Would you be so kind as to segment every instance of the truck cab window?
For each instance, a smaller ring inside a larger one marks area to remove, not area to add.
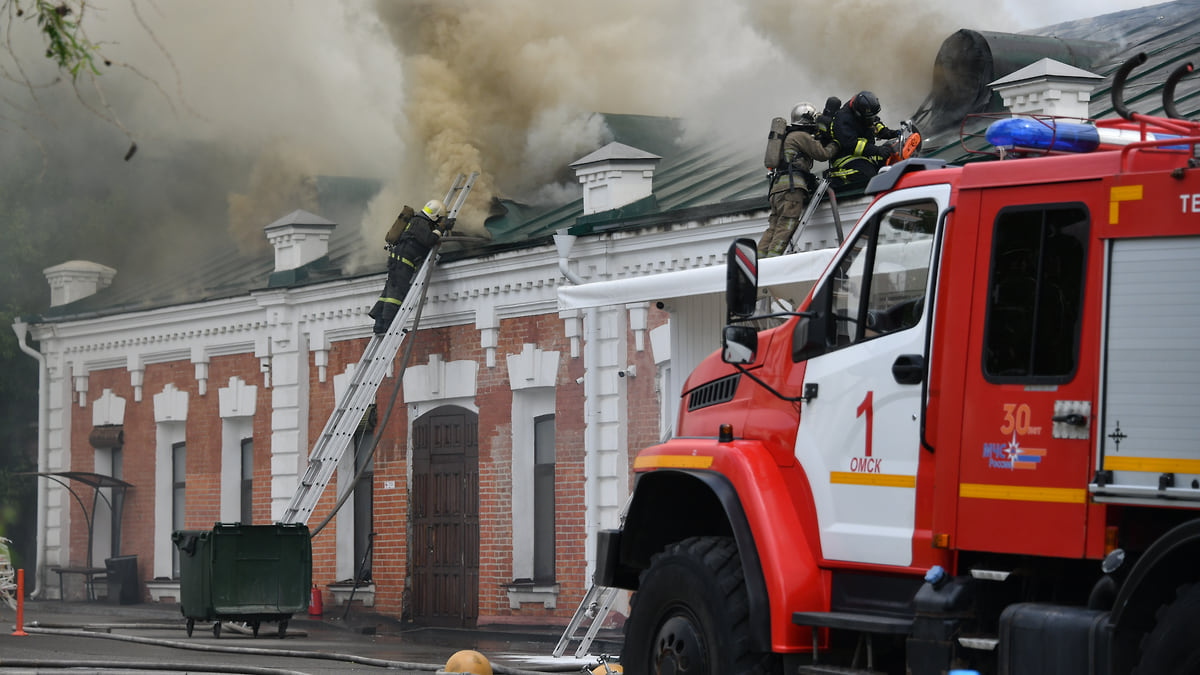
[[[1001,210],[994,229],[983,356],[983,372],[989,381],[1066,382],[1072,378],[1077,365],[1089,220],[1084,205],[1055,205]]]
[[[877,214],[846,248],[846,252],[815,294],[811,309],[817,314],[816,320],[799,322],[794,340],[794,357],[799,360],[916,326],[922,316],[938,213],[936,201],[925,200],[894,206]],[[809,333],[814,330],[823,333],[824,340],[815,340]]]

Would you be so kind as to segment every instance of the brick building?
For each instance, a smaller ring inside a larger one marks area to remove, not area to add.
[[[672,377],[715,348],[721,314],[714,294],[689,332],[671,331],[673,298],[662,295],[635,302],[582,301],[562,310],[557,292],[565,286],[713,266],[733,236],[756,236],[766,226],[757,167],[730,165],[720,188],[698,185],[673,197],[653,194],[654,179],[680,169],[680,150],[667,140],[656,145],[663,156],[615,142],[574,163],[584,197],[562,207],[489,220],[492,244],[467,252],[445,245],[402,378],[390,372],[377,393],[376,412],[360,426],[359,452],[347,452],[308,525],[313,529],[313,578],[332,605],[345,599],[356,576],[362,581],[354,595],[379,611],[427,623],[456,625],[504,621],[566,622],[586,589],[597,528],[614,526],[629,488],[631,456],[669,433],[682,382]],[[191,287],[120,287],[121,271],[77,260],[48,269],[53,307],[17,331],[38,341],[43,379],[44,473],[83,472],[115,477],[130,487],[104,489],[93,507],[87,487],[64,481],[84,498],[78,504],[60,482],[46,480],[41,489],[38,586],[52,597],[60,590],[54,567],[101,567],[109,557],[135,555],[145,600],[178,598],[179,554],[171,540],[172,531],[210,529],[215,522],[273,523],[281,516],[306,466],[308,448],[321,432],[371,334],[366,312],[382,286],[382,273],[344,276],[336,265],[359,243],[321,216],[298,210],[265,227],[274,259],[215,262],[189,278]],[[669,128],[671,121],[612,118],[612,127]],[[83,576],[65,575],[62,586],[69,596],[83,594]],[[671,207],[703,192],[700,206]],[[339,495],[351,495],[326,525]],[[368,463],[366,450],[378,433],[378,447]]]
[[[615,526],[630,488],[630,465],[637,450],[671,434],[687,372],[719,345],[725,250],[734,238],[760,236],[767,216],[759,148],[683,148],[670,121],[610,115],[614,142],[573,163],[583,196],[563,206],[535,209],[511,202],[487,222],[491,243],[467,250],[448,245],[432,280],[408,368],[385,379],[355,452],[347,453],[313,517],[313,578],[329,604],[345,600],[356,577],[364,582],[354,595],[384,613],[428,624],[567,621],[589,584],[597,529]],[[40,479],[36,587],[51,598],[60,592],[52,567],[96,565],[114,555],[135,555],[144,599],[178,597],[178,559],[170,535],[176,529],[210,529],[215,522],[272,523],[281,516],[305,468],[306,458],[371,334],[366,312],[383,285],[382,271],[345,275],[338,267],[361,241],[324,217],[298,210],[264,228],[275,255],[251,259],[226,253],[202,262],[177,285],[121,284],[122,272],[80,260],[47,269],[53,307],[16,327],[23,345],[34,339],[40,364],[40,472],[85,472],[118,478],[130,487],[104,487],[97,506],[75,501],[62,483]],[[1046,55],[1110,76],[1128,51],[1171,42],[1175,18],[1155,27],[1136,11],[1117,13],[1110,22],[1052,26],[1053,39],[960,31],[945,41],[939,60],[969,63],[967,71],[938,62],[926,123],[934,126],[926,147],[953,161],[966,157],[958,143],[959,123],[968,112],[993,111],[992,78],[1019,81],[1062,96]],[[805,231],[807,252],[761,261],[760,280],[779,296],[798,301],[829,259],[838,235],[827,208]],[[839,194],[847,228],[870,200]],[[1185,14],[1195,2],[1180,1],[1153,9]],[[1071,35],[1093,38],[1090,51],[1064,39]],[[350,496],[325,527],[321,524],[342,494]],[[1091,117],[1110,115],[1105,101],[1094,101]],[[78,595],[80,578],[70,577],[65,591]],[[371,461],[365,451],[376,434],[380,441]]]

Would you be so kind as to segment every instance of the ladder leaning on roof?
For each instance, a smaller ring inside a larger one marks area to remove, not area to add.
[[[286,524],[306,524],[333,474],[340,459],[351,443],[356,430],[374,400],[378,389],[410,329],[405,327],[423,299],[429,278],[439,258],[440,240],[430,251],[414,278],[400,309],[385,333],[373,335],[353,372],[351,380],[311,451],[306,472],[279,522]],[[447,204],[455,197],[454,205],[446,215],[447,233],[479,174],[475,172],[468,176],[459,174],[443,202]]]
[[[836,195],[830,186],[830,178],[825,174],[818,182],[802,216],[790,234],[783,254],[790,254],[798,251],[801,236],[823,199],[828,195],[839,246],[844,240]]]

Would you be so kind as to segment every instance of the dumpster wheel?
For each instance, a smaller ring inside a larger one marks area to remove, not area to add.
[[[212,630],[214,638],[219,638],[221,630],[221,624],[219,620],[213,622]]]
[[[189,638],[192,636],[194,628],[194,619],[188,618],[186,621],[186,633]]]

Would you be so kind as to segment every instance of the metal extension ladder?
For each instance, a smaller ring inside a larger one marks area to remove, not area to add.
[[[835,192],[830,188],[830,179],[826,176],[822,176],[817,185],[798,224],[792,231],[785,249],[784,254],[790,254],[798,251],[800,238],[812,217],[815,213],[821,202],[827,195],[830,203],[839,246],[843,242],[844,238]]]
[[[575,652],[575,658],[581,658],[586,655],[602,624],[610,611],[620,589],[616,588],[592,585],[579,606],[553,651],[553,656],[557,658],[561,657],[572,640],[579,639],[580,643]],[[582,638],[576,636],[585,617],[591,617],[591,622]]]
[[[374,399],[380,385],[409,331],[406,325],[419,305],[429,279],[439,258],[440,241],[429,253],[415,276],[401,307],[385,334],[374,334],[355,368],[350,382],[309,455],[308,467],[297,489],[279,522],[286,524],[306,524],[331,478],[342,456],[351,443],[355,432]],[[475,172],[468,176],[459,174],[443,201],[447,204],[457,195],[453,208],[446,215],[446,225],[451,227],[479,173]]]

